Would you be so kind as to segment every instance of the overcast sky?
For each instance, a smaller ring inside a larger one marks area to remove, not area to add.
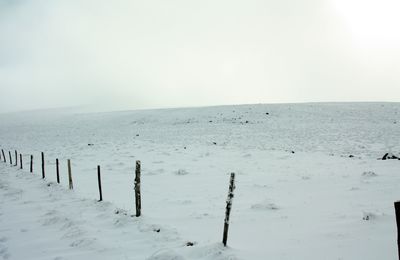
[[[248,0],[244,1],[226,0],[126,0],[116,1],[94,0],[0,0],[0,112],[55,107],[87,105],[103,106],[112,109],[194,106],[229,104],[325,101],[400,101],[400,0]]]

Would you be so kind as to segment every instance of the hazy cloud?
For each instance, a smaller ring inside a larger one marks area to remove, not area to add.
[[[94,0],[72,1],[64,0],[6,1],[2,0],[0,6],[0,111],[92,104],[117,108],[139,108],[241,103],[298,102],[307,101],[360,101],[365,100],[400,101],[400,17],[400,5],[395,0],[349,0],[263,1],[259,0],[241,1],[216,0],[190,1],[186,0],[156,1],[116,1]]]

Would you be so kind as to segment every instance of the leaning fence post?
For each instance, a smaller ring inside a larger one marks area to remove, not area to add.
[[[23,169],[22,156],[22,154],[20,154],[20,169]]]
[[[42,176],[43,180],[45,177],[45,165],[44,154],[45,153],[41,152],[42,167]]]
[[[397,231],[397,239],[398,255],[400,260],[400,201],[397,201],[395,202],[394,203],[396,217]]]
[[[9,153],[10,165],[12,165],[12,158],[10,150]]]
[[[135,180],[134,185],[135,183],[134,191],[135,189],[135,197],[136,213],[136,217],[139,217],[141,214],[141,193],[140,188],[141,182],[140,178],[141,168],[141,164],[140,160],[137,160],[136,163]]]
[[[56,171],[57,183],[60,183],[59,174],[59,161],[57,157],[56,162]]]
[[[100,165],[98,165],[97,168],[98,182],[99,190],[99,194],[100,198],[99,201],[102,201],[103,200],[102,195],[101,179],[100,170]]]
[[[30,158],[30,172],[33,173],[33,155],[31,155]]]
[[[18,154],[16,149],[15,152],[15,162],[14,166],[17,166],[18,162]]]
[[[72,173],[71,172],[71,164],[70,159],[67,160],[68,168],[68,173],[69,185],[69,189],[73,189]]]
[[[227,203],[226,207],[225,216],[224,226],[223,237],[223,245],[226,246],[227,244],[228,233],[229,225],[229,221],[232,204],[232,202],[234,195],[233,190],[234,192],[235,186],[235,173],[232,173],[231,172],[229,189],[226,203]]]
[[[5,154],[3,149],[2,148],[2,153],[4,162],[6,162],[6,159]]]

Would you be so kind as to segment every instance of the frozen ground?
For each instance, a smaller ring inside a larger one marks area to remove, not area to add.
[[[25,170],[21,170],[4,163],[0,163],[0,259],[144,259],[157,260],[188,259],[310,259],[397,259],[396,236],[393,202],[400,199],[400,160],[377,160],[387,152],[400,153],[400,103],[349,103],[344,104],[311,104],[253,105],[98,113],[86,113],[70,110],[39,111],[9,114],[0,114],[0,147],[7,152],[16,149],[23,154]],[[227,250],[221,246],[225,202],[230,172],[236,172],[236,187]],[[129,217],[134,211],[134,196],[133,187],[135,160],[142,161],[142,218]],[[104,202],[98,203],[96,167],[99,163],[102,168]],[[67,191],[66,159],[71,159],[75,191]],[[40,179],[40,151],[46,154],[46,181]],[[61,185],[55,184],[55,157],[61,160]],[[33,153],[35,161],[34,174],[29,174],[29,157]],[[195,246],[187,247],[186,242],[193,242]]]

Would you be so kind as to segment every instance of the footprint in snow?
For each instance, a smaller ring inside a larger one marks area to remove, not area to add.
[[[165,162],[161,160],[162,161],[154,161],[151,163],[156,164],[162,164]]]
[[[265,184],[253,184],[253,187],[256,188],[267,189],[272,188],[272,187]]]
[[[78,239],[72,242],[69,246],[72,247],[86,247],[92,245],[96,239],[94,238],[84,238],[82,239]]]
[[[189,174],[189,172],[183,169],[180,169],[176,171],[175,174],[178,175],[182,175],[180,176],[185,175]]]
[[[265,201],[264,202],[258,203],[251,205],[251,209],[256,210],[278,210],[279,208],[280,207],[276,205],[276,204]]]
[[[362,177],[367,178],[375,177],[378,176],[375,172],[371,171],[366,171],[362,173]]]
[[[4,243],[8,241],[8,238],[4,237],[3,237],[1,238],[0,239],[0,257],[3,259],[9,259],[11,256],[8,251],[8,248],[1,243]]]
[[[5,260],[10,259],[11,255],[8,252],[8,248],[6,247],[2,247],[0,244],[0,257],[1,257]]]

